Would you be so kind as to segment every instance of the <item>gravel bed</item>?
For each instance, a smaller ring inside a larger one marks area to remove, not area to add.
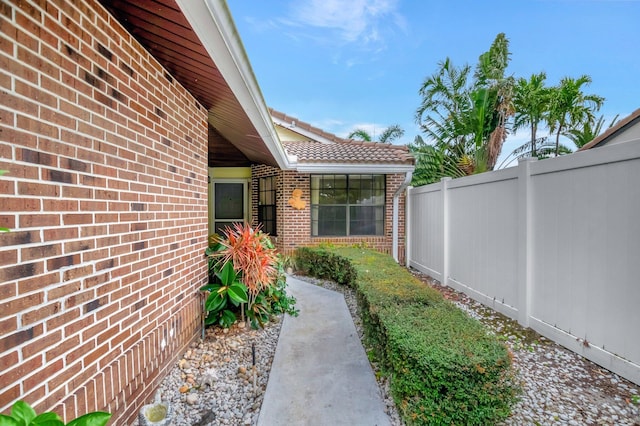
[[[173,410],[172,426],[247,425],[255,425],[263,399],[280,330],[281,318],[276,318],[262,329],[256,330],[246,327],[244,323],[238,323],[229,329],[207,328],[205,339],[194,342],[165,378],[159,388],[155,398],[171,403]],[[252,350],[255,346],[255,388],[253,369]],[[137,420],[132,426],[138,426]]]
[[[477,319],[506,343],[513,355],[513,362],[523,390],[518,403],[513,407],[512,414],[502,425],[628,425],[640,426],[640,387],[549,340],[529,329],[525,329],[516,322],[501,314],[448,287],[442,287],[434,279],[412,270],[415,276],[439,291],[448,299]]]
[[[640,387],[527,329],[523,329],[514,321],[447,287],[442,287],[428,276],[412,271],[415,276],[439,291],[447,298],[481,322],[507,344],[513,355],[514,367],[522,384],[523,392],[511,415],[502,425],[617,425],[640,426]],[[256,425],[280,331],[280,317],[261,330],[252,330],[239,323],[228,330],[208,329],[204,341],[195,342],[174,367],[161,384],[156,396],[174,405],[174,426],[237,425]],[[356,297],[353,289],[332,282],[304,276],[296,276],[302,280],[342,293],[353,318],[359,337],[363,336],[362,322],[358,314]],[[389,384],[384,376],[376,374],[389,419],[393,426],[403,425],[394,402],[390,395]],[[252,344],[256,350],[256,385],[254,388],[252,370]],[[373,369],[379,372],[374,362]]]

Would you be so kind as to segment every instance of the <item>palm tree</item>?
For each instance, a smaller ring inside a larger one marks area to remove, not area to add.
[[[545,85],[546,73],[542,72],[536,74],[532,74],[529,80],[523,78],[519,78],[516,83],[513,101],[515,110],[514,123],[514,131],[529,125],[531,133],[529,154],[533,157],[537,157],[537,131],[539,123],[544,121],[548,110],[550,91]]]
[[[417,135],[412,143],[408,145],[409,150],[415,158],[415,168],[413,173],[411,185],[416,186],[424,185],[436,182],[442,177],[442,164],[444,157],[433,145],[426,144],[421,136]]]
[[[535,138],[536,139],[533,145],[536,153],[535,157],[538,159],[545,159],[550,158],[555,155],[556,148],[554,142],[548,140],[547,136]],[[498,168],[508,167],[513,162],[523,158],[531,157],[532,145],[530,141],[528,141],[523,144],[515,148],[508,156],[503,159]],[[559,154],[562,155],[572,153],[572,150],[568,147],[560,143],[559,148]]]
[[[409,150],[416,160],[415,168],[412,180],[411,185],[416,186],[424,185],[437,182],[443,177],[447,176],[456,177],[461,177],[467,174],[460,168],[459,161],[454,161],[451,156],[446,155],[444,151],[437,146],[426,143],[422,137],[419,135],[415,137],[414,142],[408,145]]]
[[[404,131],[399,125],[395,124],[384,129],[379,138],[378,142],[383,143],[391,143],[392,141],[401,137],[404,135]],[[354,130],[348,135],[348,139],[355,139],[367,142],[372,142],[372,137],[366,130],[358,128]]]
[[[438,63],[438,68],[436,72],[425,79],[419,91],[422,101],[416,112],[416,121],[420,126],[424,134],[438,146],[451,148],[452,151],[465,150],[468,139],[468,135],[460,133],[458,123],[463,111],[468,110],[470,106],[468,80],[471,69],[469,65],[458,67],[454,66],[450,59],[446,57],[444,61]]]
[[[510,57],[508,46],[509,42],[504,34],[500,33],[496,37],[489,50],[481,55],[475,70],[473,83],[469,85],[469,75],[472,69],[467,65],[460,67],[455,67],[449,58],[439,64],[435,73],[426,78],[419,92],[423,99],[416,113],[416,120],[424,133],[438,152],[442,154],[466,174],[477,173],[493,169],[508,133],[508,122],[514,111],[512,100],[515,82],[512,76],[505,76]]]
[[[595,139],[602,132],[605,120],[604,115],[601,115],[596,122],[593,119],[586,121],[579,126],[568,130],[563,134],[573,142],[578,149]],[[618,119],[618,115],[616,115],[610,123],[608,127],[612,127]]]
[[[582,87],[591,83],[591,78],[587,75],[583,75],[576,79],[568,77],[561,79],[560,84],[552,90],[549,106],[549,113],[547,120],[551,131],[556,133],[555,147],[555,155],[558,156],[560,152],[560,145],[559,140],[560,136],[567,128],[578,127],[587,121],[593,120],[594,116],[594,112],[599,110],[605,98],[595,95],[588,95],[583,93]]]
[[[367,131],[363,129],[357,128],[352,131],[347,137],[349,139],[354,139],[363,141],[367,142],[371,142],[372,141],[372,137],[371,136]]]
[[[379,142],[384,143],[391,143],[392,141],[401,137],[404,135],[404,131],[399,125],[395,124],[384,129],[379,138]]]
[[[494,40],[488,51],[480,55],[478,64],[474,75],[476,88],[484,88],[488,90],[488,98],[493,104],[487,106],[490,112],[485,122],[487,126],[483,131],[488,131],[489,136],[485,143],[486,170],[493,170],[498,157],[508,134],[507,123],[509,119],[514,113],[513,96],[515,81],[512,76],[505,76],[506,70],[510,60],[509,41],[504,33],[499,33]]]

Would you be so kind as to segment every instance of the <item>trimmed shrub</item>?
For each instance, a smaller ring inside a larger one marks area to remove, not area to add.
[[[332,265],[348,263],[354,271],[354,281],[365,332],[366,344],[372,348],[385,373],[390,375],[391,392],[406,425],[478,425],[495,424],[509,415],[510,407],[516,400],[517,389],[512,380],[511,361],[508,350],[495,336],[488,334],[484,326],[448,301],[438,292],[419,281],[404,268],[396,264],[391,257],[367,249],[338,247],[326,249],[305,248],[298,251],[316,264],[330,258]],[[313,267],[326,273],[325,278],[333,279],[329,263]],[[311,253],[323,252],[316,256]],[[334,257],[343,259],[338,262]]]
[[[356,272],[347,258],[334,254],[326,249],[318,247],[311,248],[307,247],[297,248],[295,253],[296,265],[303,272],[312,276],[325,279],[329,279],[340,284],[352,286],[356,278]]]

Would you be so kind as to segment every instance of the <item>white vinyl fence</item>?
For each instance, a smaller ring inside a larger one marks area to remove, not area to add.
[[[466,294],[635,383],[640,385],[640,140],[540,161],[526,160],[511,168],[409,189],[407,200],[407,264]]]

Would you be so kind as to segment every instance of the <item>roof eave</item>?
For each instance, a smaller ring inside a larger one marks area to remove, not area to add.
[[[614,125],[609,128],[604,132],[595,138],[590,142],[581,147],[578,151],[582,151],[601,146],[606,143],[608,139],[618,134],[623,131],[630,126],[635,124],[636,122],[640,121],[640,108],[638,108],[628,116],[620,120]]]
[[[263,97],[227,5],[223,0],[175,0],[210,56],[215,59],[216,65],[257,131],[261,139],[273,156],[279,167],[283,169],[291,169],[285,150],[280,141]]]

